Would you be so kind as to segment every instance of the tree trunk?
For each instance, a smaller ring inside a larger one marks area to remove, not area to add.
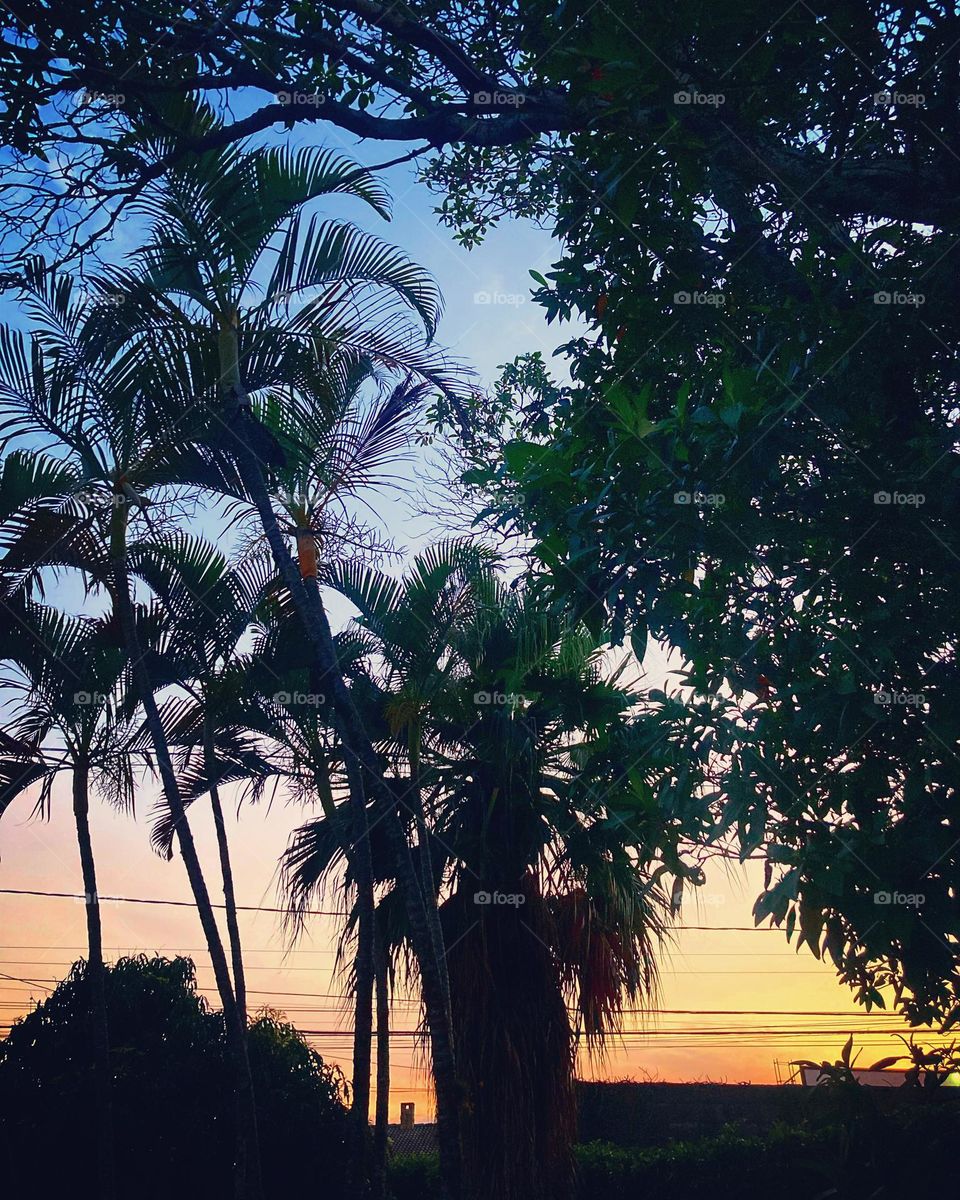
[[[138,697],[143,707],[148,731],[157,760],[164,797],[173,817],[178,842],[200,919],[223,1009],[228,1054],[233,1068],[237,1125],[237,1158],[235,1163],[234,1194],[238,1200],[260,1200],[262,1190],[255,1099],[247,1049],[246,1027],[240,1020],[225,953],[198,855],[177,782],[164,729],[139,640],[125,557],[125,505],[121,503],[116,506],[111,549],[111,568],[113,595]]]
[[[369,1194],[371,1184],[369,1118],[373,1010],[375,893],[366,798],[361,774],[354,761],[346,762],[351,818],[351,835],[343,847],[357,893],[357,946],[355,958],[355,1000],[353,1054],[353,1091],[351,1112],[352,1140],[350,1160],[351,1192],[361,1196]],[[297,531],[298,568],[303,587],[316,605],[320,603],[317,576],[317,550],[315,536],[309,527]]]
[[[451,948],[449,956],[459,1071],[469,1099],[463,1130],[465,1200],[570,1200],[574,1194],[573,1148],[576,1134],[573,1039],[556,958],[551,949],[551,916],[534,880],[507,882],[495,876],[462,886],[444,905],[445,928]],[[475,904],[475,883],[484,891],[524,894],[523,906]]]
[[[411,733],[409,758],[410,762],[410,794],[413,803],[418,846],[417,850],[427,921],[434,952],[439,962],[446,962],[438,899],[420,779],[420,746],[421,734],[419,720]],[[448,971],[444,969],[442,977],[447,1024],[452,1028],[452,1009]]]
[[[88,950],[87,981],[89,992],[89,1023],[93,1065],[94,1118],[96,1126],[97,1164],[97,1195],[100,1200],[113,1200],[116,1195],[116,1178],[112,1108],[112,1084],[100,910],[95,866],[89,824],[89,771],[86,763],[76,762],[73,771],[73,806],[84,887]]]
[[[357,947],[355,961],[355,1022],[353,1052],[353,1092],[351,1112],[352,1134],[351,1173],[352,1195],[367,1196],[370,1188],[370,1151],[369,1118],[372,1039],[374,971],[374,931],[375,899],[366,805],[359,770],[348,766],[349,788],[352,809],[354,841],[348,855],[357,891]]]
[[[215,781],[215,751],[212,731],[205,712],[204,719],[204,750],[205,768],[218,846],[228,934],[233,972],[233,986],[238,1018],[245,1029],[247,1018],[245,977],[236,901],[228,841],[218,787]]]
[[[386,1182],[390,1089],[390,1036],[389,957],[385,933],[379,922],[374,925],[375,943],[375,973],[377,1050],[375,1124],[373,1148],[372,1189],[372,1200],[384,1200],[386,1193]]]
[[[337,664],[335,646],[318,588],[308,592],[275,517],[255,446],[263,442],[236,374],[233,407],[221,416],[226,439],[247,493],[258,512],[278,573],[288,590],[312,646],[318,673],[332,694],[335,727],[346,752],[348,769],[356,768],[375,799],[381,800],[385,813],[384,828],[394,857],[407,913],[412,944],[419,965],[425,1011],[431,1039],[433,1073],[437,1102],[437,1124],[443,1189],[448,1200],[458,1200],[460,1193],[460,1096],[446,996],[444,960],[434,950],[424,898],[397,810],[398,802],[382,774],[375,753]]]

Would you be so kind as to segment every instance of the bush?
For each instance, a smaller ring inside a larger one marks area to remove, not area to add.
[[[211,1011],[196,990],[195,968],[190,960],[140,957],[120,960],[106,975],[113,1083],[113,1107],[119,1192],[146,1200],[159,1200],[182,1191],[216,1198],[229,1195],[234,1132],[231,1080],[221,1013]],[[89,1043],[86,1036],[87,984],[84,963],[79,963],[48,999],[17,1023],[0,1046],[0,1172],[8,1195],[84,1195],[94,1162],[94,1113],[89,1088]],[[336,1189],[345,1179],[345,1114],[342,1078],[287,1024],[269,1014],[250,1025],[250,1058],[257,1096],[264,1184],[267,1200],[286,1200],[295,1190]]]
[[[799,1124],[795,1129],[779,1125],[762,1137],[750,1137],[728,1130],[715,1137],[646,1148],[622,1147],[598,1141],[577,1147],[578,1200],[608,1200],[612,1196],[641,1200],[656,1190],[666,1190],[673,1200],[698,1200],[708,1188],[712,1200],[767,1200],[773,1191],[782,1200],[809,1200],[810,1196],[829,1195],[839,1200],[899,1200],[905,1195],[931,1196],[941,1193],[954,1173],[960,1121],[960,1106],[949,1097],[909,1098],[884,1097],[883,1105],[868,1095],[859,1109],[850,1108],[832,1123]]]
[[[611,1194],[626,1197],[644,1197],[656,1189],[666,1189],[675,1200],[702,1196],[707,1185],[713,1200],[736,1197],[740,1200],[768,1200],[774,1181],[778,1196],[791,1199],[815,1195],[826,1187],[820,1168],[827,1137],[803,1132],[777,1131],[766,1137],[747,1137],[728,1130],[715,1137],[693,1141],[677,1141],[659,1147],[627,1148],[598,1141],[577,1147],[578,1200],[607,1200]]]
[[[422,1153],[391,1160],[389,1166],[389,1189],[393,1200],[435,1200],[440,1194],[439,1162],[437,1154]]]
[[[805,1200],[826,1194],[837,1200],[903,1200],[904,1196],[928,1197],[946,1192],[953,1174],[958,1133],[958,1104],[947,1097],[941,1102],[889,1106],[885,1117],[867,1130],[859,1118],[824,1126],[776,1127],[763,1137],[743,1136],[731,1128],[714,1137],[638,1149],[597,1141],[576,1147],[578,1175],[577,1200],[644,1200],[653,1195],[668,1195],[671,1200],[756,1200]],[[394,1161],[390,1173],[394,1200],[433,1200],[438,1196],[436,1156],[420,1155]]]

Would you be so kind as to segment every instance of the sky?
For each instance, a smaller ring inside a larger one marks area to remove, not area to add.
[[[714,862],[696,899],[686,898],[674,947],[661,960],[662,988],[651,1012],[627,1015],[623,1036],[610,1042],[603,1060],[581,1059],[584,1078],[774,1082],[797,1057],[836,1058],[850,1031],[867,1064],[900,1048],[892,1033],[902,1028],[896,1016],[859,1011],[829,968],[806,951],[795,952],[781,931],[754,928],[750,909],[761,888],[759,866]],[[446,300],[438,341],[473,367],[481,384],[493,383],[500,365],[520,353],[541,350],[547,358],[570,331],[548,326],[530,298],[530,269],[546,272],[558,251],[546,232],[520,221],[495,229],[482,246],[468,253],[457,245],[432,212],[436,202],[405,165],[385,174],[395,198],[395,219],[386,226],[367,210],[340,200],[328,206],[331,215],[346,215],[397,244],[435,275]],[[311,812],[281,800],[228,814],[239,902],[252,910],[241,913],[251,1010],[266,1006],[285,1014],[328,1059],[349,1073],[351,1032],[335,969],[336,919],[316,916],[294,947],[281,928],[276,890],[276,864],[292,832]],[[67,779],[55,788],[50,820],[36,819],[29,796],[13,804],[0,823],[0,1030],[47,993],[84,951],[84,912],[81,900],[14,892],[82,892]],[[147,786],[138,800],[137,820],[97,804],[92,822],[101,896],[127,898],[103,903],[104,941],[108,959],[133,952],[190,954],[196,960],[201,987],[215,1004],[212,975],[181,861],[162,862],[149,846],[149,816],[155,793]],[[418,1119],[429,1119],[432,1110],[424,1065],[409,1034],[418,1019],[414,1001],[401,997],[393,1009],[391,1119],[397,1121],[401,1100],[416,1100]],[[397,497],[379,498],[380,514],[390,534],[406,546],[421,545],[435,524],[430,513],[412,514]],[[205,803],[190,810],[212,892],[217,890],[215,841]],[[644,686],[662,686],[668,666],[655,646],[644,664]],[[370,162],[378,158],[350,145],[334,130],[323,130],[325,139]],[[411,483],[423,475],[424,462],[414,459],[404,470]],[[345,605],[332,605],[335,622],[347,618]],[[128,230],[113,246],[119,254],[132,237]]]

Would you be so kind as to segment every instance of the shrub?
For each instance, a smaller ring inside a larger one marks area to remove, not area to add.
[[[778,1130],[767,1137],[748,1137],[729,1130],[715,1137],[693,1141],[679,1141],[656,1147],[636,1148],[621,1147],[599,1141],[577,1147],[578,1189],[579,1200],[607,1200],[611,1194],[626,1197],[649,1195],[654,1189],[668,1189],[674,1200],[702,1195],[708,1181],[712,1200],[736,1197],[740,1200],[767,1200],[774,1179],[779,1197],[808,1197],[824,1187],[819,1165],[826,1136]]]
[[[229,1195],[234,1134],[231,1077],[221,1013],[211,1011],[196,990],[195,969],[190,959],[126,958],[107,970],[106,987],[110,1031],[116,1159],[121,1194],[156,1200],[181,1192],[216,1197]],[[95,1147],[86,1027],[87,986],[84,964],[79,962],[51,996],[15,1025],[0,1046],[0,1168],[7,1195],[82,1195]],[[318,1180],[335,1190],[345,1177],[345,1113],[342,1077],[276,1015],[266,1014],[250,1025],[250,1056],[257,1096],[265,1193],[269,1200],[286,1200],[296,1190],[316,1190]]]
[[[434,1153],[421,1153],[390,1160],[389,1169],[389,1186],[392,1200],[435,1200],[440,1194],[440,1181],[438,1156]]]
[[[837,1200],[901,1200],[905,1196],[928,1197],[946,1191],[953,1173],[960,1123],[960,1102],[943,1095],[915,1102],[915,1098],[886,1096],[876,1107],[864,1099],[873,1116],[866,1125],[859,1110],[847,1110],[847,1119],[814,1125],[777,1126],[764,1136],[743,1136],[731,1128],[714,1137],[640,1148],[596,1141],[576,1147],[578,1174],[577,1200],[643,1200],[652,1195],[668,1195],[675,1200],[765,1200],[805,1200],[827,1194]],[[438,1195],[436,1155],[420,1155],[393,1161],[390,1174],[394,1200],[433,1200]]]

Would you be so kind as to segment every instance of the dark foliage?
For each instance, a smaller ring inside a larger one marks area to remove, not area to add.
[[[906,1105],[875,1104],[868,1088],[860,1088],[863,1102],[855,1118],[825,1111],[821,1119],[790,1128],[780,1125],[763,1137],[743,1135],[731,1127],[714,1137],[638,1149],[600,1141],[577,1146],[578,1200],[606,1200],[611,1196],[632,1200],[653,1195],[669,1195],[672,1200],[697,1200],[706,1194],[719,1200],[766,1200],[772,1194],[792,1200],[831,1196],[838,1200],[885,1200],[902,1195],[931,1196],[941,1194],[953,1168],[955,1143],[960,1123],[960,1104],[943,1097],[937,1102]],[[392,1165],[391,1180],[395,1200],[429,1200],[438,1195],[435,1156],[419,1155],[398,1160]]]
[[[576,157],[555,188],[559,254],[534,295],[551,320],[580,319],[563,348],[571,382],[561,387],[534,354],[508,365],[493,404],[448,423],[467,430],[465,483],[475,486],[504,529],[529,539],[545,587],[618,645],[628,637],[640,657],[651,641],[670,647],[680,672],[666,692],[651,690],[644,763],[662,766],[656,794],[637,798],[635,821],[659,812],[695,844],[729,841],[741,856],[766,857],[765,885],[754,910],[830,961],[866,1006],[898,1005],[913,1024],[960,1020],[956,813],[960,686],[957,662],[958,339],[951,256],[956,245],[956,212],[933,215],[920,226],[916,211],[876,208],[789,182],[767,137],[818,150],[821,181],[843,179],[847,150],[917,162],[935,158],[927,136],[946,146],[957,131],[956,57],[913,8],[833,5],[830,17],[798,4],[767,37],[743,39],[745,9],[680,5],[649,16],[640,39],[627,40],[604,6],[563,5],[557,29],[578,30],[575,54],[560,40],[539,68],[589,101],[631,112],[649,105],[663,115],[663,137],[654,149],[632,129],[572,139]],[[675,49],[688,60],[683,76],[670,66]]]
[[[125,958],[107,970],[106,988],[110,1027],[119,1193],[152,1200],[177,1194],[217,1197],[229,1195],[234,1138],[232,1113],[226,1099],[233,1090],[221,1014],[210,1010],[196,990],[195,968],[189,959]],[[86,967],[81,961],[54,993],[14,1027],[0,1047],[0,1165],[7,1195],[57,1196],[86,1194],[83,1173],[94,1131],[89,1086],[89,1047],[84,1039]],[[274,1015],[263,1015],[250,1026],[250,1056],[256,1090],[266,1198],[317,1188],[319,1179],[334,1193],[343,1183],[345,1118],[342,1079],[290,1027]]]

